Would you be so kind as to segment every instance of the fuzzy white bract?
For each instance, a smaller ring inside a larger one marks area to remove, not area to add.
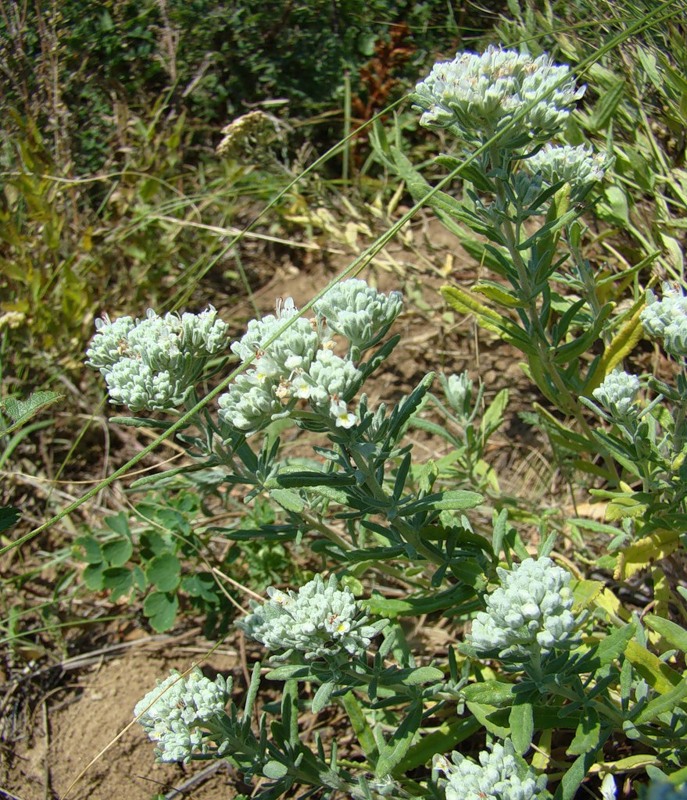
[[[348,588],[338,589],[336,577],[332,575],[326,583],[318,576],[295,592],[290,590],[285,592],[272,588],[268,589],[269,599],[263,604],[251,603],[253,613],[237,623],[250,637],[255,639],[271,650],[286,651],[280,658],[286,658],[293,650],[302,653],[308,660],[328,658],[344,653],[353,656],[362,655],[369,646],[372,639],[387,622],[368,624],[368,617]]]
[[[511,741],[505,740],[503,744],[494,744],[492,749],[480,752],[478,763],[456,752],[452,753],[452,763],[443,756],[436,756],[433,765],[435,771],[446,775],[438,781],[444,788],[446,800],[529,800],[544,792],[546,785],[546,776],[538,776],[516,753]]]
[[[548,54],[533,58],[528,54],[491,46],[481,55],[469,52],[458,54],[454,60],[435,64],[429,76],[415,87],[414,101],[423,111],[420,122],[427,127],[447,129],[470,143],[484,143],[497,133],[503,132],[500,145],[518,147],[533,141],[546,141],[563,126],[576,102],[584,93],[586,87],[576,88],[574,78],[567,66],[554,66]],[[523,114],[507,131],[506,128],[519,113]]]
[[[570,587],[571,574],[555,564],[551,559],[546,557],[537,559],[529,558],[510,569],[496,568],[502,585],[486,597],[487,610],[477,614],[466,642],[478,651],[488,653],[496,651],[501,658],[522,662],[528,661],[535,652],[546,654],[557,648],[569,648],[579,641],[577,630],[580,620],[572,614],[573,599]]]
[[[157,743],[156,756],[161,762],[188,762],[195,753],[204,753],[209,750],[201,727],[214,717],[222,716],[232,686],[220,675],[213,681],[205,677],[198,668],[194,668],[187,676],[174,672],[150,692],[135,706],[134,713],[150,739]]]
[[[651,336],[662,340],[665,351],[671,355],[680,358],[687,356],[687,299],[681,289],[666,282],[663,286],[663,296],[660,301],[650,289],[647,293],[647,304],[640,314],[640,318],[645,331]]]
[[[593,390],[592,395],[600,404],[605,409],[619,416],[625,417],[636,412],[635,400],[641,387],[640,381],[638,377],[620,370],[615,370],[609,373],[597,389]]]
[[[609,165],[608,159],[602,154],[593,154],[591,149],[584,146],[555,146],[547,143],[539,152],[523,161],[525,169],[533,175],[538,174],[545,185],[550,186],[563,182],[570,185],[573,199],[577,199],[586,194],[593,185],[602,180]]]
[[[228,327],[217,315],[216,309],[210,307],[199,314],[185,313],[181,316],[170,312],[161,318],[150,308],[144,320],[134,320],[128,316],[111,321],[107,315],[96,321],[96,332],[87,351],[87,364],[101,372],[105,379],[111,402],[128,406],[134,412],[145,410],[169,410],[182,405],[198,380],[209,358],[222,352],[228,344]]]

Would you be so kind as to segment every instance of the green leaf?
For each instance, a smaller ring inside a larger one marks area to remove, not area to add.
[[[143,608],[145,616],[149,619],[150,623],[154,630],[161,633],[166,631],[171,628],[174,622],[178,607],[177,596],[161,592],[153,592],[146,598]]]
[[[495,707],[506,707],[513,704],[514,690],[514,685],[495,680],[487,680],[476,683],[467,685],[462,690],[462,694],[468,702],[474,702]]]
[[[122,567],[129,559],[133,552],[133,546],[131,542],[128,538],[121,539],[105,543],[102,547],[102,555],[106,562],[112,567]]]
[[[317,714],[318,713],[329,704],[332,695],[336,687],[336,682],[332,681],[327,681],[319,686],[312,701],[311,709],[313,714]]]
[[[102,574],[103,578],[103,588],[110,590],[111,596],[111,600],[115,601],[121,597],[127,595],[130,591],[133,585],[133,576],[131,570],[120,566],[116,567],[109,567],[103,570]]]
[[[433,683],[444,680],[444,675],[442,671],[436,667],[426,666],[414,669],[402,679],[404,684],[410,686],[419,685],[425,683]]]
[[[534,729],[533,706],[529,703],[518,703],[512,706],[509,717],[509,724],[512,734],[511,738],[517,753],[522,755],[528,751],[532,743]]]
[[[687,654],[687,630],[672,621],[653,614],[646,614],[642,619],[649,627],[660,635],[670,646]]]
[[[273,499],[286,510],[296,513],[300,513],[305,509],[305,504],[297,492],[282,488],[279,488],[270,490],[269,495]]]
[[[481,494],[467,490],[452,490],[428,495],[416,501],[402,507],[399,511],[399,516],[405,516],[421,512],[437,510],[465,510],[474,508],[480,505],[484,499]]]
[[[566,772],[561,781],[554,796],[554,800],[572,800],[576,797],[577,791],[582,782],[587,776],[590,769],[597,759],[597,754],[610,734],[612,729],[603,730],[599,737],[598,745],[589,751],[580,755]]]
[[[675,710],[687,696],[687,680],[683,680],[669,691],[656,698],[649,702],[636,719],[633,720],[635,725],[642,725],[651,722],[661,714]]]
[[[593,708],[589,707],[584,710],[573,739],[567,750],[568,755],[581,755],[598,747],[601,733],[601,727],[598,714]]]
[[[218,599],[218,593],[217,585],[212,575],[208,573],[203,573],[184,576],[182,582],[182,588],[192,597],[196,597],[211,603],[216,603]]]
[[[27,400],[21,400],[11,396],[0,401],[0,410],[8,415],[14,421],[11,425],[0,432],[0,436],[4,436],[17,429],[43,410],[63,398],[61,394],[49,391],[38,391],[31,394]]]
[[[0,533],[3,532],[13,526],[20,519],[20,510],[11,506],[4,506],[0,508]]]
[[[82,576],[85,584],[88,589],[92,591],[102,591],[104,587],[104,582],[103,573],[105,568],[103,562],[89,564],[83,571]]]
[[[289,770],[287,766],[275,760],[270,760],[263,768],[263,775],[268,778],[274,780],[280,779],[286,776]]]
[[[310,679],[312,675],[311,667],[306,665],[284,665],[271,670],[265,676],[267,680],[274,681],[285,681],[293,679],[303,680]]]
[[[79,537],[75,540],[75,544],[83,549],[83,560],[90,564],[100,564],[104,559],[100,545],[96,539],[93,536],[87,535]]]
[[[128,518],[124,512],[117,513],[117,515],[106,517],[104,521],[108,528],[121,536],[126,537],[130,537],[130,531],[128,523]]]
[[[353,730],[363,751],[371,766],[375,767],[378,757],[378,751],[376,742],[373,733],[365,716],[363,708],[353,693],[349,691],[341,698],[345,710],[348,716]]]
[[[608,665],[626,651],[627,645],[634,635],[636,627],[634,623],[629,623],[604,638],[598,646],[595,653],[602,667]]]
[[[388,741],[379,748],[380,754],[375,770],[375,777],[382,778],[389,775],[405,756],[422,722],[422,704],[418,699],[411,703],[401,724]]]
[[[168,592],[173,591],[178,587],[180,580],[181,565],[177,557],[170,553],[165,553],[154,557],[149,563],[145,570],[147,580],[152,584],[161,592]]]
[[[398,765],[398,772],[404,774],[431,761],[434,755],[438,753],[446,753],[456,748],[458,744],[468,739],[481,728],[480,722],[473,716],[472,716],[442,725],[440,729],[424,735],[420,740],[409,749],[406,755]]]

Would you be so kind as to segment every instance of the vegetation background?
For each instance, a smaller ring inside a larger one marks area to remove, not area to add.
[[[599,48],[601,40],[653,8],[650,0],[480,3],[458,0],[184,1],[0,0],[0,182],[0,363],[4,426],[0,420],[0,505],[3,509],[0,599],[2,788],[24,799],[65,796],[70,783],[92,758],[97,760],[69,796],[145,797],[187,782],[202,800],[224,795],[234,776],[216,771],[198,777],[171,767],[153,766],[149,746],[131,730],[100,759],[97,754],[130,722],[132,704],[168,667],[205,655],[210,637],[230,631],[230,601],[187,581],[179,597],[184,614],[161,622],[144,611],[144,596],[92,581],[84,565],[84,541],[115,530],[132,516],[153,532],[163,524],[184,538],[202,509],[190,494],[172,494],[160,505],[115,483],[53,527],[27,536],[149,443],[151,431],[109,428],[101,381],[83,367],[83,354],[100,313],[141,315],[145,308],[198,310],[212,302],[237,332],[248,317],[289,293],[302,303],[412,204],[407,188],[373,156],[366,123],[404,97],[436,60],[492,42],[550,52],[573,66]],[[597,205],[591,256],[608,275],[625,274],[620,292],[651,272],[682,280],[687,180],[684,164],[687,103],[685,15],[630,41],[590,69],[577,134],[600,145],[614,141],[619,182]],[[568,468],[525,413],[535,396],[518,367],[516,352],[445,308],[437,290],[444,277],[471,282],[480,269],[469,240],[458,241],[427,218],[418,218],[369,268],[381,289],[401,289],[409,300],[402,349],[390,365],[379,396],[393,401],[438,360],[457,372],[465,366],[484,378],[490,399],[507,385],[513,398],[502,434],[486,457],[493,469],[508,472],[505,489],[527,497],[533,514],[553,517]],[[313,563],[278,546],[232,547],[224,549],[217,563],[256,591],[309,574]],[[403,134],[403,147],[419,164],[431,138],[405,103],[381,117]],[[217,154],[225,125],[256,109],[267,115],[268,132]],[[8,403],[38,390],[60,393],[31,423],[13,427]],[[248,661],[233,633],[214,654],[216,669],[238,669]],[[138,465],[152,472],[182,453],[170,443]],[[264,524],[275,512],[257,503],[251,525]],[[441,654],[448,639],[435,630],[425,646]],[[648,345],[635,356],[646,365],[657,358]],[[419,434],[415,445],[430,452],[439,445]],[[325,152],[317,167],[297,183],[293,180]],[[336,733],[336,719],[312,722]]]

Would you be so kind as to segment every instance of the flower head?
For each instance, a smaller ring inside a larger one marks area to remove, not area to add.
[[[87,351],[87,364],[99,370],[106,379],[111,402],[126,405],[133,411],[172,409],[182,404],[199,378],[208,359],[223,350],[227,343],[227,325],[217,317],[217,311],[210,307],[199,315],[185,313],[181,316],[170,313],[161,318],[150,308],[144,319],[134,321],[130,316],[111,321],[107,315],[96,321],[96,332]]]
[[[317,319],[301,318],[290,297],[278,306],[277,314],[250,321],[246,334],[230,348],[244,362],[253,358],[251,369],[240,377],[219,400],[221,420],[228,425],[248,433],[260,430],[274,420],[290,415],[301,401],[306,401],[312,410],[340,428],[351,428],[360,421],[348,405],[362,382],[362,372],[355,366],[362,350],[378,341],[401,310],[401,295],[395,291],[385,296],[360,280],[349,280],[339,284],[316,304]],[[343,357],[333,353],[332,330],[349,340],[349,350]],[[280,332],[290,320],[290,325]]]
[[[563,181],[570,185],[573,198],[577,199],[586,194],[593,184],[602,180],[609,165],[607,157],[602,154],[593,154],[592,150],[582,145],[575,147],[567,145],[558,147],[547,143],[543,148],[523,162],[525,169],[532,174],[539,174],[545,185],[551,186]]]
[[[481,55],[468,52],[457,55],[453,61],[436,63],[429,76],[415,87],[414,101],[423,111],[420,122],[427,127],[444,128],[461,136],[469,143],[483,143],[506,128],[518,113],[525,113],[502,137],[501,145],[522,146],[533,140],[546,141],[562,127],[575,103],[584,93],[586,87],[577,88],[568,66],[554,66],[546,54],[533,59],[530,55],[491,46]]]
[[[625,417],[637,410],[634,405],[638,393],[641,387],[638,377],[619,370],[615,370],[608,374],[602,383],[592,393],[593,397],[607,410],[619,416]]]
[[[335,284],[314,306],[317,316],[323,317],[327,324],[332,330],[348,339],[352,346],[362,350],[375,343],[402,311],[402,295],[395,291],[385,295],[358,279],[352,279]]]
[[[547,557],[537,559],[529,558],[513,566],[512,570],[496,568],[502,585],[486,598],[487,611],[477,613],[467,642],[477,650],[485,652],[498,651],[499,657],[520,662],[529,660],[535,650],[547,655],[553,649],[570,647],[578,641],[577,629],[580,620],[572,614],[573,597],[570,587],[571,574],[555,564]]]
[[[666,352],[679,358],[687,356],[687,299],[681,289],[666,282],[663,286],[663,298],[659,301],[650,289],[647,293],[647,304],[640,314],[641,321],[646,332],[650,335],[663,340],[663,346]]]
[[[494,744],[490,750],[482,751],[479,755],[479,764],[457,752],[452,753],[452,763],[443,756],[436,756],[433,764],[435,772],[442,773],[447,777],[439,779],[439,783],[444,786],[446,800],[530,800],[543,792],[546,785],[546,776],[539,776],[517,755],[511,741],[506,739],[503,744]]]
[[[202,731],[202,726],[214,717],[222,716],[231,687],[220,675],[213,681],[205,677],[198,668],[194,668],[188,675],[182,676],[175,671],[150,692],[135,706],[134,714],[151,740],[158,743],[156,754],[159,760],[164,762],[189,761],[195,752],[205,753],[209,750]]]
[[[308,659],[328,658],[345,652],[353,656],[361,655],[369,646],[371,640],[382,627],[381,623],[367,625],[368,618],[348,588],[338,589],[336,577],[332,574],[326,584],[319,575],[296,592],[283,592],[272,588],[268,590],[269,600],[263,604],[252,603],[253,613],[238,623],[245,632],[271,650],[286,650],[283,659],[293,650],[299,651]]]

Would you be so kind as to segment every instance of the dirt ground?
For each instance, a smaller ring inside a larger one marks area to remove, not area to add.
[[[52,677],[42,690],[35,686],[30,701],[19,716],[13,742],[5,742],[0,777],[0,797],[41,800],[146,800],[158,794],[168,798],[226,799],[237,795],[237,780],[224,765],[196,763],[186,767],[154,763],[153,748],[138,725],[132,724],[133,705],[173,668],[183,670],[202,659],[213,644],[203,640],[197,629],[182,628],[169,635],[151,637],[139,630],[134,637],[110,635],[104,648],[85,651],[60,662],[53,653],[27,662],[4,677],[2,714],[10,714],[12,696],[20,696],[27,681],[40,685],[36,677],[49,663]],[[519,366],[515,352],[498,340],[477,330],[472,320],[459,319],[445,307],[437,288],[448,280],[471,284],[476,276],[476,267],[462,254],[453,237],[436,224],[418,223],[406,238],[406,246],[392,245],[388,255],[378,260],[372,274],[381,289],[403,289],[408,307],[394,328],[403,338],[392,360],[374,387],[380,398],[392,402],[410,389],[431,368],[456,373],[468,368],[474,378],[481,377],[487,387],[487,399],[506,386],[512,391],[511,421],[493,442],[491,457],[514,476],[512,491],[531,495],[536,502],[552,491],[553,471],[539,460],[537,444],[519,424],[514,410],[528,406],[536,396]],[[331,279],[342,265],[296,253],[279,265],[255,296],[264,313],[273,309],[275,298],[291,295],[300,306]],[[240,686],[244,673],[233,646],[223,645],[202,667],[233,675]],[[212,298],[225,319],[250,315],[247,304],[237,306],[233,298]],[[415,440],[420,460],[434,454],[435,443],[419,437]]]

